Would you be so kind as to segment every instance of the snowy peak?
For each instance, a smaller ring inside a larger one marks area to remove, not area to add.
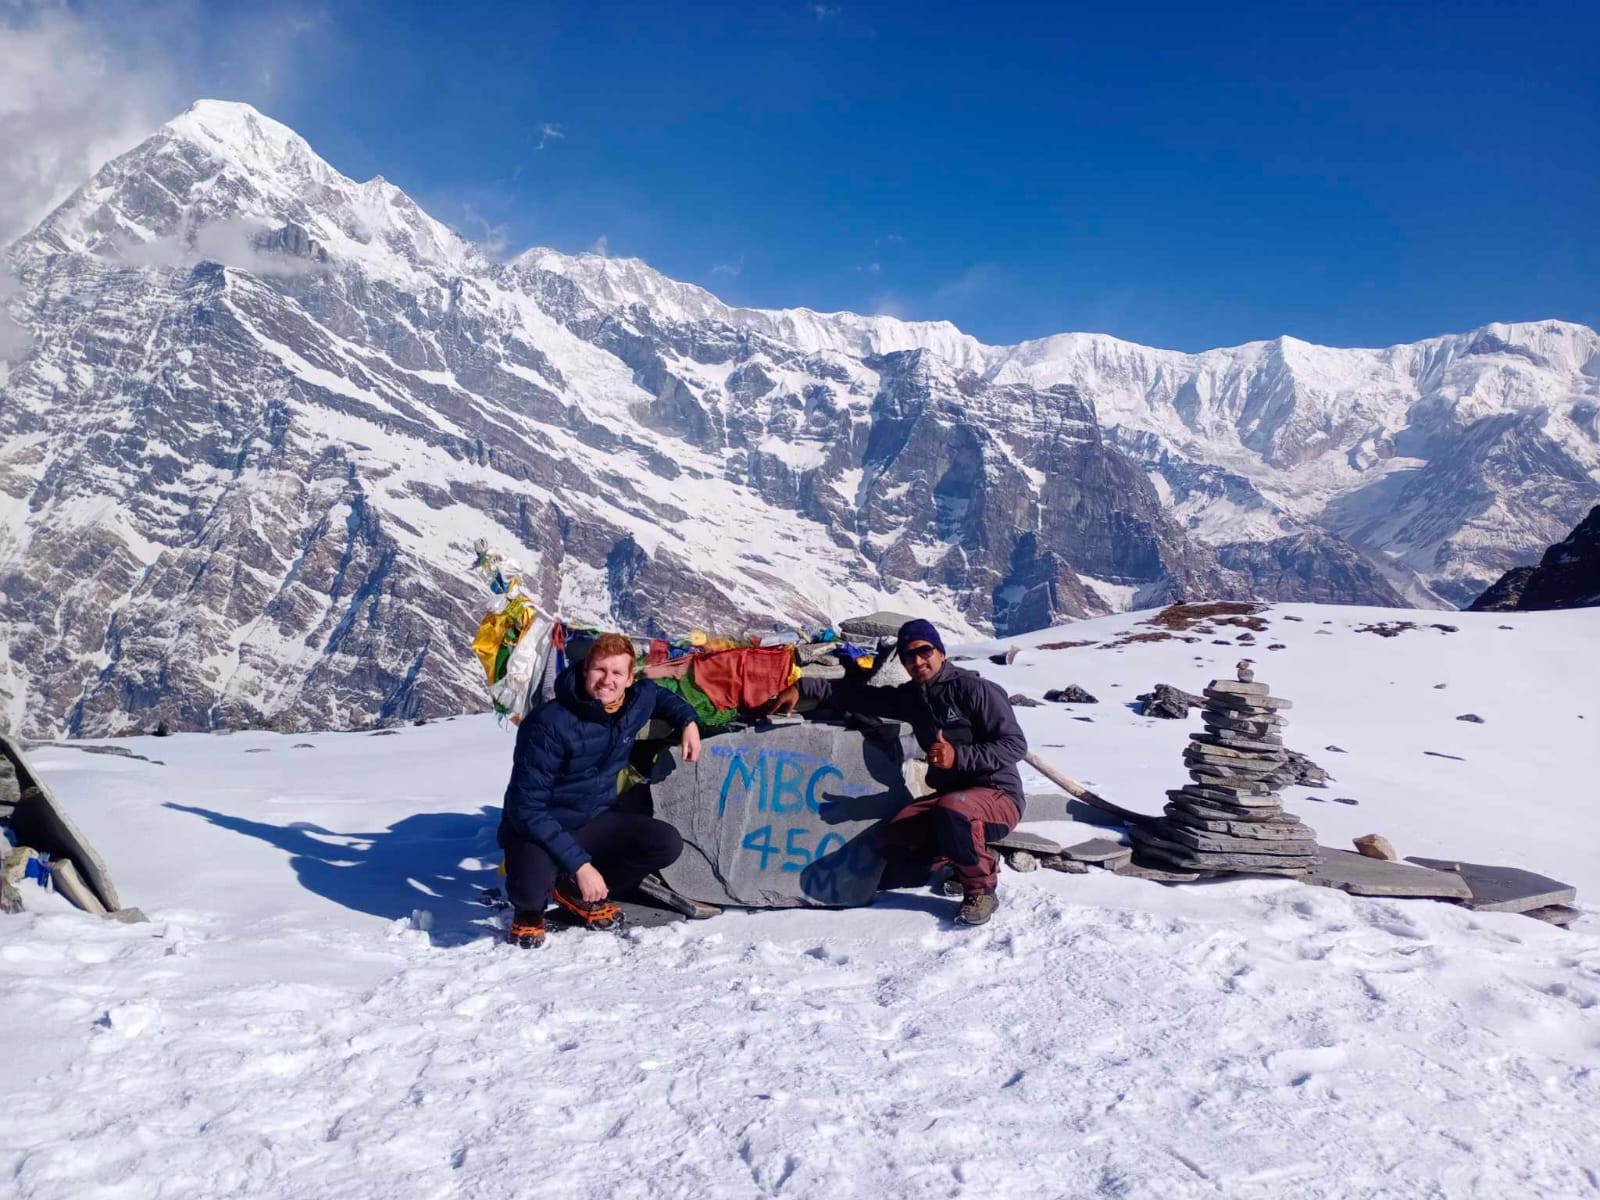
[[[379,176],[360,184],[339,173],[292,130],[243,103],[201,100],[129,152],[107,164],[18,245],[17,254],[74,252],[151,266],[187,268],[202,260],[272,274],[261,253],[286,246],[324,258],[359,263],[364,269],[389,278],[408,279],[417,272],[451,274],[488,268],[473,245],[422,211],[408,195]],[[297,265],[282,261],[278,268],[294,273]]]
[[[337,173],[316,154],[302,137],[287,126],[266,116],[247,103],[202,99],[162,127],[173,135],[204,147],[219,159],[254,174],[282,175],[298,171],[324,178]]]

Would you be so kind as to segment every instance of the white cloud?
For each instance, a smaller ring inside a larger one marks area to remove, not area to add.
[[[202,95],[244,99],[268,107],[276,94],[294,93],[299,59],[309,45],[327,46],[331,40],[325,17],[296,8],[208,10],[196,0],[159,0],[135,5],[93,0],[68,5],[60,0],[0,0],[0,246],[28,231],[107,161],[135,145]]]
[[[814,3],[811,7],[814,14],[818,20],[825,20],[839,16],[842,11],[841,6],[835,4],[819,3]]]
[[[607,235],[601,234],[589,248],[588,252],[605,257],[610,257],[609,239]]]
[[[463,205],[462,223],[466,228],[460,231],[488,257],[497,260],[503,256],[509,243],[509,229],[504,223],[492,223],[469,203]]]
[[[171,237],[119,247],[119,256],[125,261],[140,265],[184,269],[201,262],[214,262],[259,276],[295,276],[313,273],[322,269],[316,262],[262,248],[263,240],[271,230],[240,219],[208,222],[193,232],[192,238]]]
[[[1006,284],[1006,273],[994,263],[978,263],[967,269],[958,277],[935,288],[929,298],[933,306],[940,309],[962,309],[991,296]]]
[[[745,264],[745,259],[743,255],[734,263],[718,263],[713,265],[710,270],[711,274],[732,278],[736,278],[741,275]]]
[[[552,141],[565,140],[566,135],[561,125],[552,123],[546,123],[541,126],[540,137],[536,149],[543,151]]]
[[[0,8],[0,244],[8,243],[31,227],[104,162],[130,148],[181,105],[174,81],[160,60],[135,68],[118,62],[100,32],[75,12],[53,5]]]
[[[872,297],[869,302],[870,315],[891,317],[901,319],[909,319],[905,298],[893,292],[883,292]]]

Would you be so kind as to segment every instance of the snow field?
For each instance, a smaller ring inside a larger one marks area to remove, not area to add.
[[[1326,845],[1376,830],[1407,852],[1518,864],[1576,882],[1588,913],[1574,931],[1430,902],[1365,900],[1289,882],[1245,878],[1174,887],[1108,875],[1004,874],[1002,911],[984,930],[949,929],[950,901],[907,890],[862,910],[744,913],[613,936],[558,931],[538,953],[500,946],[475,890],[495,884],[492,826],[512,743],[489,718],[462,718],[386,734],[180,736],[113,743],[157,763],[46,746],[32,758],[111,863],[124,897],[152,915],[143,927],[92,921],[35,892],[30,914],[0,922],[0,982],[14,1090],[0,1134],[0,1172],[19,1197],[312,1196],[1580,1196],[1600,1193],[1600,973],[1591,789],[1600,748],[1586,739],[1600,613],[1444,615],[1460,632],[1355,633],[1361,623],[1436,615],[1277,605],[1251,656],[1276,693],[1294,700],[1287,737],[1338,777],[1325,793],[1288,793]],[[1119,802],[1151,812],[1183,778],[1178,746],[1198,721],[1148,721],[1120,705],[1159,680],[1196,690],[1242,655],[1237,645],[1115,642],[1149,614],[1125,614],[1028,636],[1013,666],[971,663],[1025,694],[1080,682],[1101,704],[1021,709],[1034,750]],[[1040,828],[1070,840],[1096,831],[1062,822]],[[1038,643],[1090,639],[1096,646],[1045,652]],[[415,909],[432,914],[431,935],[411,927]]]

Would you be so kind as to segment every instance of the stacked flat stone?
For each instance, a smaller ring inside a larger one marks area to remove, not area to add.
[[[1215,680],[1204,690],[1203,731],[1192,735],[1184,753],[1192,783],[1169,792],[1164,818],[1152,827],[1132,830],[1135,842],[1147,854],[1178,867],[1201,872],[1246,872],[1297,876],[1309,872],[1317,863],[1316,833],[1284,809],[1279,791],[1295,774],[1283,744],[1281,711],[1292,707],[1289,701],[1272,696],[1266,684],[1255,682],[1248,668],[1240,667],[1238,680]]]

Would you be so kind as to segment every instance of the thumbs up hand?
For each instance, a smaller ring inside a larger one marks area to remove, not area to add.
[[[955,748],[945,739],[944,731],[940,728],[928,751],[928,761],[931,766],[942,769],[947,769],[953,767],[955,763]]]

